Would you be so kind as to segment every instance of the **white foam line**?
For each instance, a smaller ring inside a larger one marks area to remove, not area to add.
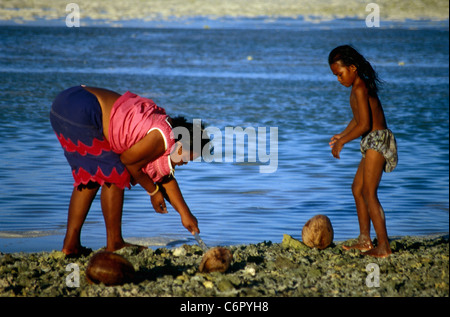
[[[181,238],[161,237],[128,237],[123,239],[129,243],[146,246],[169,246],[175,244],[186,243],[188,242],[187,238]]]
[[[39,230],[32,230],[28,231],[0,231],[0,238],[31,238],[42,237],[52,235],[57,235],[62,234],[58,231],[54,230],[43,231]]]

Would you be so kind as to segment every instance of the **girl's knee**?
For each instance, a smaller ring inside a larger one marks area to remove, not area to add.
[[[369,187],[365,186],[362,191],[363,195],[365,199],[365,200],[369,202],[369,201],[374,200],[378,201],[377,193],[377,189],[375,188],[376,189]]]
[[[360,184],[356,182],[353,182],[352,187],[351,186],[352,190],[353,196],[362,196],[363,194],[363,186]]]

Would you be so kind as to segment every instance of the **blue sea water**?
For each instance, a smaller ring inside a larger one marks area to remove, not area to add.
[[[272,173],[260,173],[261,162],[192,162],[176,170],[176,176],[188,205],[198,219],[202,238],[209,245],[231,245],[265,241],[281,242],[284,233],[300,239],[303,224],[315,214],[326,214],[333,224],[336,241],[353,238],[360,234],[350,185],[361,157],[358,139],[346,145],[339,161],[332,157],[328,143],[331,136],[343,130],[351,118],[348,89],[339,84],[327,66],[327,57],[330,50],[341,44],[352,44],[372,63],[385,83],[380,94],[389,127],[396,135],[399,152],[399,164],[394,172],[383,175],[378,195],[385,211],[389,236],[448,232],[449,218],[449,34],[447,26],[409,28],[399,23],[392,27],[370,28],[342,22],[321,27],[317,25],[287,24],[269,25],[252,21],[250,28],[243,23],[225,27],[193,28],[186,26],[175,28],[148,28],[0,26],[0,252],[59,250],[62,245],[73,180],[62,150],[49,124],[49,112],[54,96],[63,89],[80,84],[109,88],[123,94],[128,90],[152,99],[171,115],[183,115],[190,119],[200,118],[207,126],[216,127],[225,133],[225,127],[241,128],[276,127],[278,131],[277,169]],[[156,245],[194,244],[195,240],[184,228],[176,211],[171,208],[165,215],[155,213],[145,192],[138,186],[126,191],[122,226],[125,239]],[[105,229],[98,196],[93,204],[82,231],[82,244],[95,249],[106,245]]]

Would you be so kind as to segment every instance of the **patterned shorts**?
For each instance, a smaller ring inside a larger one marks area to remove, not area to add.
[[[365,156],[365,152],[369,149],[375,150],[383,155],[386,161],[384,169],[385,172],[392,172],[397,165],[398,161],[397,147],[396,140],[393,133],[388,129],[383,130],[376,130],[372,131],[366,136],[361,140],[360,147],[361,152],[364,158]]]
[[[103,134],[102,111],[99,103],[96,97],[81,86],[76,86],[63,91],[54,100],[50,113],[50,121],[56,135],[64,151],[65,156],[71,168],[74,179],[74,186],[87,185],[93,182],[101,185],[106,184],[114,184],[121,188],[130,187],[130,176],[119,156],[110,149],[110,144]]]

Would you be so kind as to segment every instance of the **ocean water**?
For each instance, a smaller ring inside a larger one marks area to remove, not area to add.
[[[315,214],[326,214],[333,224],[336,241],[353,238],[360,234],[350,185],[361,157],[358,139],[346,145],[339,161],[332,157],[328,143],[331,136],[342,131],[351,118],[348,89],[339,84],[327,66],[327,57],[330,50],[341,44],[352,44],[372,63],[385,83],[380,94],[389,127],[396,135],[399,153],[399,165],[392,173],[384,174],[379,189],[379,199],[385,211],[389,236],[418,235],[449,231],[449,40],[448,23],[395,23],[391,27],[367,28],[362,21],[350,20],[322,24],[283,20],[277,23],[268,23],[263,19],[246,19],[227,23],[209,22],[213,27],[194,27],[184,24],[179,27],[83,27],[1,25],[0,33],[0,252],[59,250],[62,245],[73,180],[61,148],[49,124],[49,111],[54,97],[63,89],[80,84],[109,88],[123,94],[128,90],[152,99],[171,115],[183,115],[190,119],[201,119],[207,126],[219,129],[224,134],[214,140],[217,146],[225,142],[225,131],[227,127],[259,132],[258,128],[277,128],[277,152],[273,145],[257,143],[258,154],[271,154],[274,173],[261,173],[261,168],[270,164],[264,160],[250,162],[247,155],[241,163],[234,148],[232,163],[226,160],[225,153],[215,162],[193,162],[178,168],[175,174],[187,203],[198,220],[202,238],[209,245],[231,245],[265,241],[281,242],[284,232],[300,240],[302,225]],[[176,211],[170,207],[168,215],[154,213],[147,193],[137,186],[126,191],[122,224],[124,239],[154,246],[171,246],[196,242],[182,225]],[[82,244],[95,249],[106,245],[105,228],[98,196],[92,206],[82,232]],[[243,148],[249,154],[247,141]]]

